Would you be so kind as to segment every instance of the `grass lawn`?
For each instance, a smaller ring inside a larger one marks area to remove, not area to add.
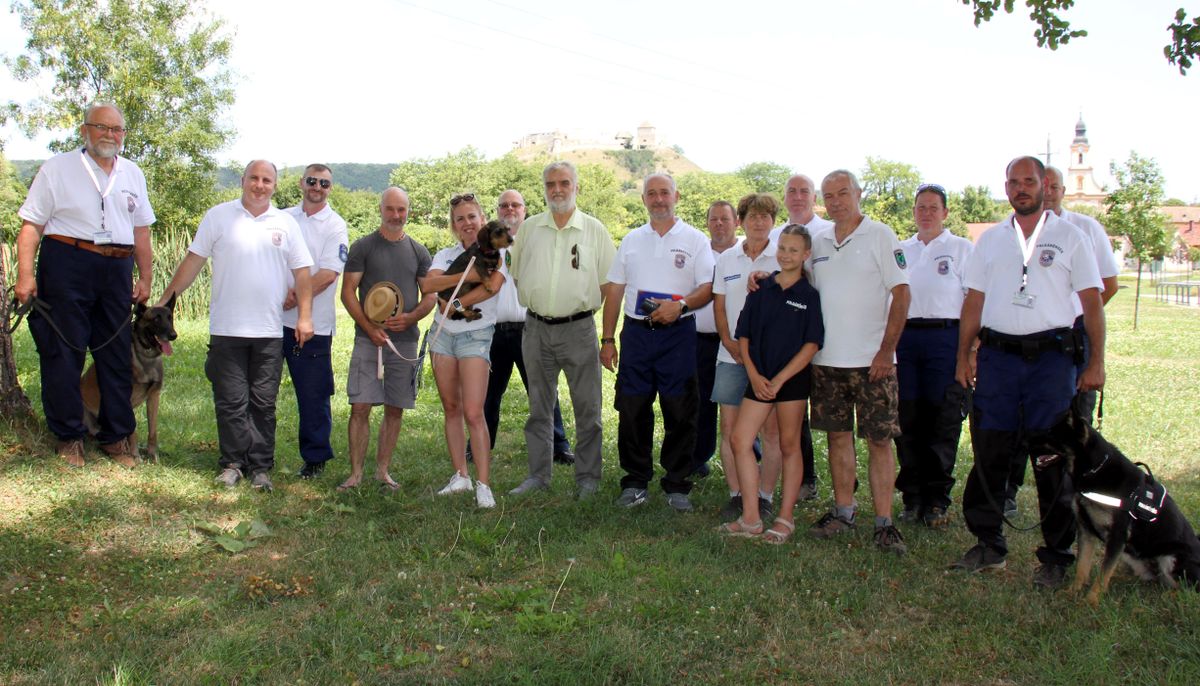
[[[296,408],[288,380],[280,391],[276,491],[270,495],[215,487],[216,435],[209,385],[202,372],[207,322],[180,322],[161,413],[161,461],[128,472],[89,452],[89,465],[74,471],[56,459],[42,426],[0,426],[0,684],[211,684],[612,683],[688,684],[839,683],[1061,684],[1200,683],[1200,593],[1163,591],[1120,575],[1097,610],[1063,593],[1034,592],[1030,583],[1038,534],[1011,531],[1009,566],[1000,573],[967,577],[944,569],[973,543],[957,511],[950,531],[904,527],[910,553],[901,559],[875,552],[867,525],[840,539],[815,542],[802,533],[784,547],[724,538],[712,531],[727,493],[719,471],[696,485],[696,513],[680,516],[668,510],[660,492],[634,511],[617,510],[616,414],[611,408],[612,375],[606,373],[605,477],[599,498],[575,503],[571,469],[557,466],[551,493],[518,500],[504,495],[526,475],[522,428],[527,406],[515,374],[492,468],[498,508],[478,512],[472,496],[434,497],[450,475],[436,391],[429,379],[401,434],[393,472],[402,489],[384,495],[367,486],[346,495],[332,490],[347,474],[344,379],[352,332],[344,317],[335,346],[335,462],[313,483],[296,480]],[[1200,525],[1200,311],[1143,300],[1138,331],[1132,331],[1132,288],[1111,303],[1104,433],[1133,459],[1148,462],[1194,522]],[[22,383],[35,406],[40,395],[36,356],[25,328],[15,340]],[[965,440],[959,453],[957,499],[972,461]],[[1036,509],[1032,488],[1025,488],[1020,503],[1025,524]],[[822,438],[817,455],[823,496],[829,493]],[[219,545],[212,531],[224,530],[228,547],[255,544],[234,554]],[[824,503],[797,513],[815,520]]]

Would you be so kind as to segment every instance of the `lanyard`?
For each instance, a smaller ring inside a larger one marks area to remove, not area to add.
[[[86,148],[81,150],[81,163],[92,181],[95,188],[100,195],[100,204],[101,218],[100,231],[102,234],[105,230],[105,200],[112,190],[115,183],[119,161],[119,157],[114,157],[113,169],[109,175],[107,187],[103,190],[101,190],[99,181],[87,160]]]
[[[1046,213],[1043,212],[1033,232],[1027,240],[1014,215],[1012,219],[1012,225],[1023,256],[1022,273],[1020,292],[1023,293],[1026,289],[1028,278],[1028,264],[1035,250],[1037,240],[1044,226],[1046,219]]]

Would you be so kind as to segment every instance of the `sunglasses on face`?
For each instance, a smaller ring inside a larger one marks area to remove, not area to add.
[[[311,177],[305,177],[304,181],[307,186],[311,187],[315,187],[319,184],[322,189],[329,189],[331,186],[331,181],[327,179],[321,179],[309,176]]]

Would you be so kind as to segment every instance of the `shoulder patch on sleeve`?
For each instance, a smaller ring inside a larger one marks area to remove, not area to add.
[[[895,249],[894,252],[894,256],[897,266],[901,269],[906,269],[906,259],[904,253],[902,249]]]
[[[339,244],[339,258],[344,264],[348,259],[348,246],[345,244]]]

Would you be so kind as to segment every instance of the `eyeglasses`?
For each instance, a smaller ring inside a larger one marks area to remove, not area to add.
[[[322,189],[329,189],[332,182],[328,179],[321,179],[309,176],[304,178],[305,184],[310,187],[315,187],[319,184]]]
[[[578,244],[572,246],[571,251],[572,258],[571,263],[572,268],[578,270],[580,262],[579,251]]]
[[[465,193],[452,196],[450,203],[453,208],[462,202],[477,202],[475,194],[471,193]]]
[[[92,127],[101,133],[105,134],[110,133],[118,136],[123,135],[127,132],[126,128],[119,126],[114,127],[101,124],[89,123],[85,122],[85,126]]]
[[[498,203],[498,209],[515,209],[520,208],[525,206],[524,203],[516,202],[509,202],[505,203]]]

